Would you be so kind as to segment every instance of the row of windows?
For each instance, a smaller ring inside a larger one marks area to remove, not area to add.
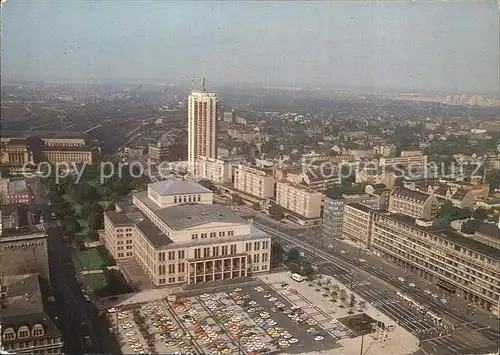
[[[158,265],[158,274],[161,275],[165,275],[167,271],[167,265],[162,264],[164,265]],[[185,263],[179,263],[177,267],[177,272],[180,273],[184,273],[185,271]],[[168,265],[168,274],[175,274],[176,272],[175,264],[172,264]]]
[[[117,255],[119,256],[117,257],[125,257],[123,256],[129,257],[133,256],[133,252],[127,252],[124,254],[123,252],[119,252]]]
[[[169,251],[168,253],[164,252],[159,252],[158,255],[158,261],[163,262],[167,260],[168,259],[170,261],[175,260],[176,254],[176,252],[174,251]],[[181,260],[185,258],[185,252],[184,250],[180,250],[178,251],[177,252],[177,259]]]
[[[184,282],[185,280],[185,276],[178,276],[177,279],[178,282]],[[171,277],[169,278],[168,279],[168,283],[174,283],[176,282],[176,278],[175,277]],[[161,278],[163,279],[159,279],[159,283],[161,284],[165,284],[167,280],[166,278]]]
[[[258,241],[253,243],[253,250],[256,251],[260,250],[262,245],[262,250],[265,250],[269,248],[269,241],[261,241],[263,242]],[[245,245],[245,251],[247,252],[252,251],[252,242],[247,242]]]
[[[208,233],[204,233],[198,234],[199,233],[195,233],[191,235],[191,239],[194,240],[196,240],[200,238],[203,239],[207,239],[208,237]],[[225,237],[226,235],[226,231],[219,231],[218,234],[219,237]],[[210,238],[218,237],[217,236],[217,232],[210,232]],[[234,231],[233,230],[229,230],[228,232],[227,230],[227,236],[232,236],[234,235]]]
[[[14,328],[7,328],[3,333],[3,339],[5,340],[9,340],[22,339],[27,338],[31,336],[36,337],[43,336],[45,332],[43,326],[39,324],[35,324],[30,332],[30,329],[26,326],[21,326],[18,330],[16,335]]]
[[[183,195],[179,196],[174,196],[174,203],[179,203],[196,202],[200,202],[201,200],[201,195]]]

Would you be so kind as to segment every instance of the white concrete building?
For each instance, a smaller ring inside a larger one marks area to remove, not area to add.
[[[106,247],[116,259],[135,258],[153,284],[159,286],[181,283],[197,283],[242,277],[261,272],[268,272],[270,268],[271,238],[234,212],[219,205],[212,204],[212,192],[193,182],[182,180],[170,180],[148,185],[148,191],[135,193],[131,203],[118,203],[116,211],[106,211],[105,216],[105,230],[102,238]]]
[[[286,181],[277,181],[276,196],[276,203],[281,206],[308,219],[319,218],[321,217],[322,194],[311,189],[306,186],[293,183]]]
[[[217,117],[218,99],[216,93],[206,91],[203,79],[200,91],[193,91],[188,98],[188,162],[190,166],[194,168],[196,160],[199,156],[204,156],[210,158],[217,158],[216,139],[216,127]]]
[[[235,169],[234,176],[234,188],[247,194],[263,199],[274,196],[274,184],[275,182],[272,173],[268,172],[263,169],[259,169],[241,165],[240,165]]]
[[[197,179],[207,179],[215,183],[221,184],[228,183],[232,183],[232,165],[230,161],[225,160],[210,158],[203,156],[197,157],[195,171]]]

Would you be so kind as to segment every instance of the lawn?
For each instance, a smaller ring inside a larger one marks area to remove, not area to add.
[[[92,293],[96,293],[96,291],[98,291],[106,287],[107,285],[107,281],[103,273],[100,273],[96,274],[92,274],[84,275],[85,282],[86,284],[90,289]]]
[[[102,265],[105,264],[108,266],[113,264],[110,259],[110,257],[105,257],[105,255],[108,255],[107,252],[103,246],[99,246],[101,247],[87,248],[82,250],[78,250],[77,254],[80,266],[84,270],[97,270],[101,269]]]

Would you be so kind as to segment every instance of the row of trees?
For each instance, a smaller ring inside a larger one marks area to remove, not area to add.
[[[360,311],[366,309],[366,302],[362,300],[358,301],[354,293],[348,294],[348,292],[337,284],[332,284],[331,278],[325,278],[319,274],[317,280],[311,282],[308,286],[314,287],[318,290],[324,291],[324,295],[330,298],[331,302],[335,303],[341,301],[340,307],[344,308],[348,306],[349,310],[348,313],[350,314],[354,313],[354,309],[357,305]]]
[[[474,218],[478,220],[484,220],[488,218],[489,211],[483,208],[479,208],[473,211],[469,209],[465,209],[456,207],[447,199],[441,206],[438,212],[436,220],[434,223],[435,226],[443,228],[449,228],[452,221],[457,220],[469,218]]]

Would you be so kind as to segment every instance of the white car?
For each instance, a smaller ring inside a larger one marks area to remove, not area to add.
[[[441,301],[444,305],[445,304],[447,303],[447,300],[444,298],[442,298]]]
[[[362,263],[366,263],[366,260],[361,258],[358,260]]]
[[[117,309],[113,307],[113,308],[108,309],[108,313],[114,313],[118,311],[118,309]]]
[[[346,254],[346,251],[342,250],[339,252],[342,254]]]
[[[438,298],[439,296],[438,295],[434,293],[435,294],[432,294],[433,299],[434,298]]]
[[[428,295],[430,295],[432,293],[429,289],[425,289],[424,292],[425,293]]]
[[[398,279],[400,282],[404,282],[406,280],[402,277],[398,277]]]
[[[415,287],[417,286],[413,283],[409,283],[409,286],[411,287]]]

